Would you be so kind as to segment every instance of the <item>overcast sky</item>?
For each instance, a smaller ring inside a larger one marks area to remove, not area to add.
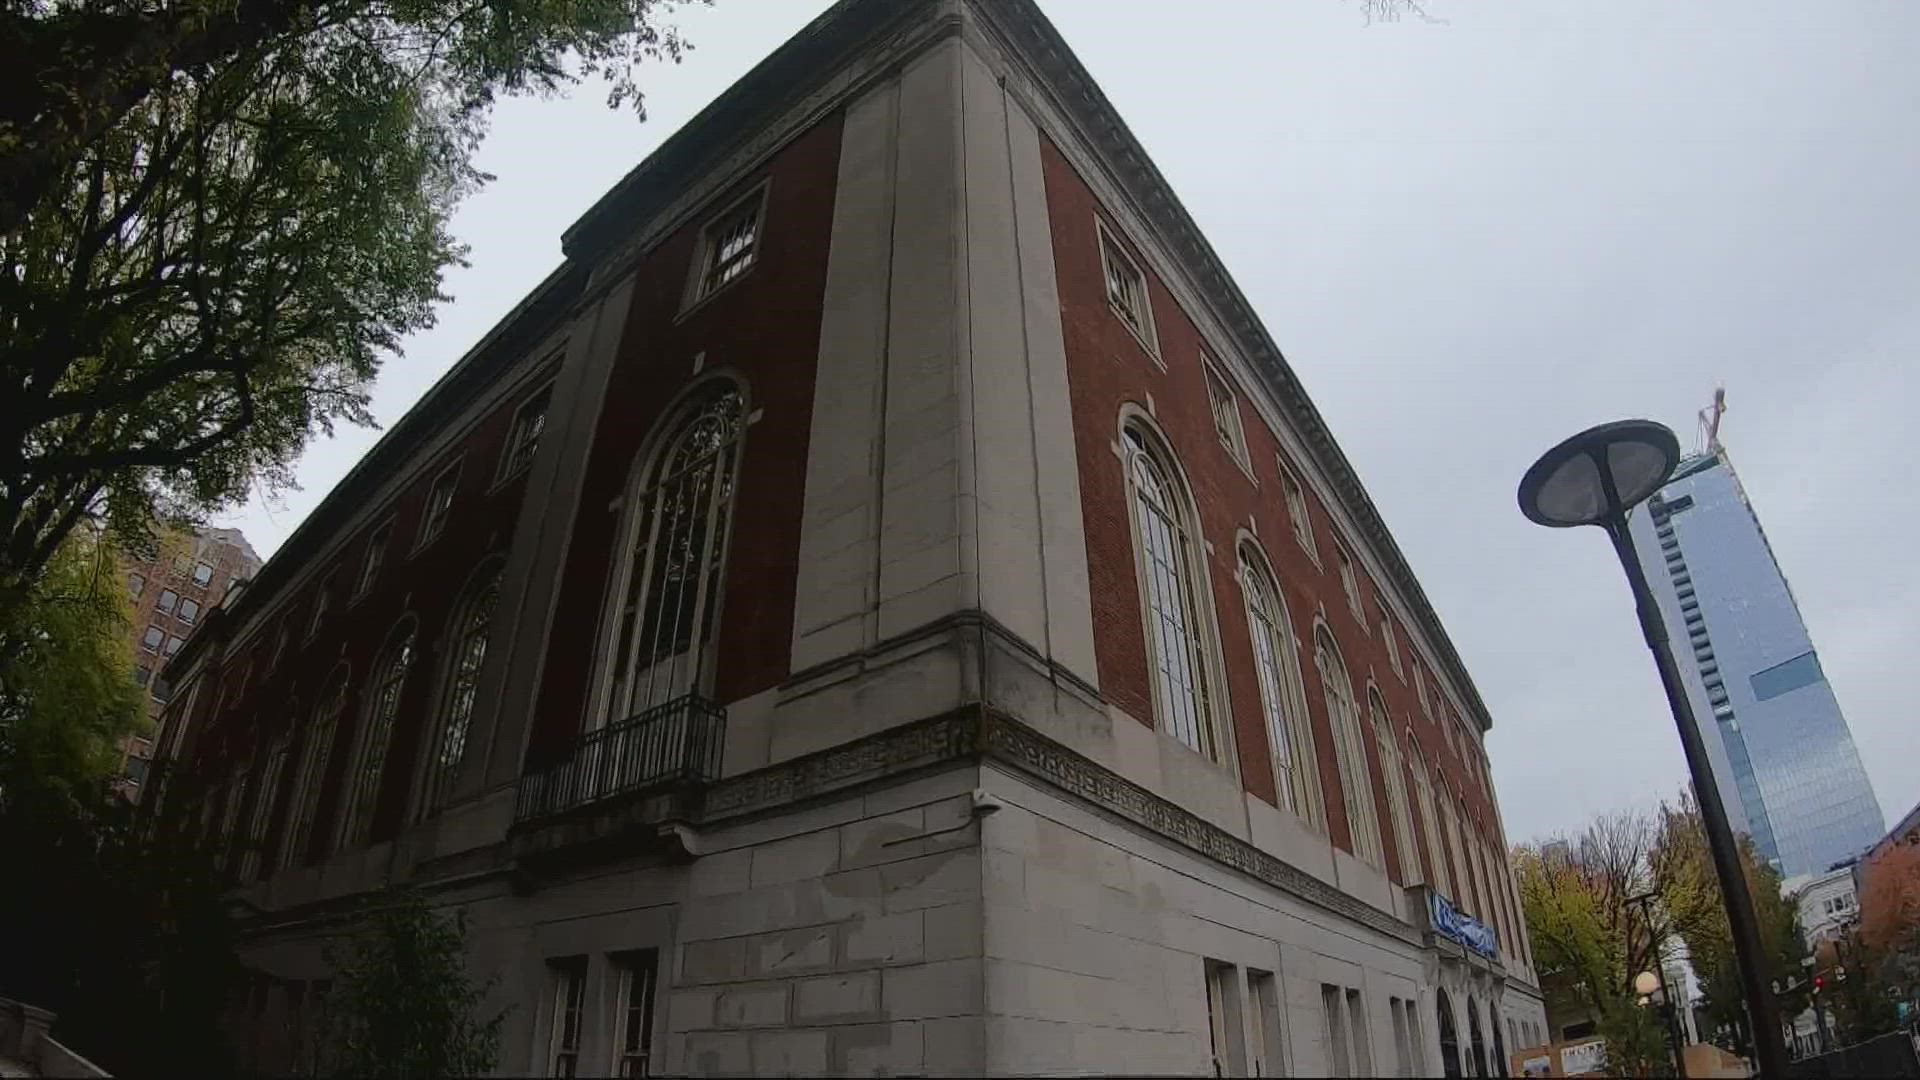
[[[1912,555],[1920,523],[1908,433],[1920,386],[1920,65],[1920,3],[1427,0],[1438,21],[1365,25],[1354,0],[1041,0],[1207,234],[1326,415],[1448,627],[1496,721],[1489,747],[1509,835],[1516,840],[1575,828],[1596,812],[1652,803],[1681,785],[1685,763],[1619,571],[1598,531],[1546,531],[1524,522],[1513,504],[1516,480],[1542,449],[1588,424],[1635,415],[1663,420],[1692,444],[1695,413],[1723,383],[1731,406],[1721,434],[1790,580],[1888,818],[1896,819],[1920,798],[1920,732],[1907,687],[1920,649],[1920,589]],[[827,5],[824,0],[722,0],[679,19],[696,48],[683,66],[648,72],[649,122],[607,110],[598,91],[502,107],[480,163],[499,178],[455,219],[473,262],[447,282],[455,301],[385,369],[373,401],[388,424],[560,260],[559,235],[591,202],[698,109]],[[314,446],[298,470],[303,489],[227,516],[267,556],[378,436],[356,429]]]

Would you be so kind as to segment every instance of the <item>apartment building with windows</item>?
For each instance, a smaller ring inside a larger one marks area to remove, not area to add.
[[[222,603],[230,592],[257,573],[262,562],[239,529],[201,527],[163,530],[148,555],[121,553],[119,560],[132,606],[130,641],[136,681],[146,691],[149,716],[157,726],[170,695],[170,684],[163,671],[207,613]],[[125,756],[116,788],[126,797],[137,802],[153,756],[153,738],[134,734],[123,742]]]
[[[197,830],[226,853],[250,974],[232,1020],[248,1064],[274,1070],[310,1050],[314,1006],[330,985],[325,951],[379,886],[406,882],[470,913],[470,963],[508,1006],[503,1074],[962,1074],[1491,1075],[1545,1023],[1483,741],[1492,720],[1410,568],[1299,383],[1176,199],[1057,33],[1029,0],[843,0],[747,75],[617,185],[563,237],[564,263],[433,388],[179,655],[156,826]]]

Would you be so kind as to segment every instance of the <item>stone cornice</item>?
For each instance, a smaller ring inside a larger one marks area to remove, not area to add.
[[[1359,525],[1363,539],[1384,563],[1393,588],[1406,598],[1418,622],[1483,731],[1493,722],[1462,660],[1417,579],[1355,471],[1258,316],[1200,230],[1106,96],[1032,0],[969,0],[974,10],[1020,52],[1056,105],[1095,151],[1145,221],[1234,338],[1234,344],[1249,359],[1335,489],[1344,508]]]

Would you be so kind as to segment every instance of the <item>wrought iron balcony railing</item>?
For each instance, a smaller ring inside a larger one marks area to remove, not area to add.
[[[719,778],[724,739],[725,709],[697,695],[687,695],[651,708],[623,721],[578,735],[558,763],[523,775],[517,795],[516,823],[551,817],[608,800],[655,793],[689,785],[709,783]]]

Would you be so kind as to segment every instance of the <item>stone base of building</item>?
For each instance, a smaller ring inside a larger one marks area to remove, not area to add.
[[[1356,900],[1009,720],[958,714],[913,725],[712,787],[697,821],[520,827],[492,868],[425,885],[436,903],[467,909],[472,971],[495,982],[488,1008],[508,1008],[500,1073],[551,1076],[564,1054],[581,1076],[618,1073],[622,1053],[644,1048],[653,1075],[1070,1075],[1438,1075],[1466,1059],[1504,1060],[1506,1020],[1541,1016],[1537,994],[1406,917],[1418,904],[1398,897],[1391,912]],[[262,917],[248,930],[243,961],[263,978],[235,1023],[243,1064],[271,1073],[289,1068],[315,1029],[313,984],[331,976],[326,947],[352,929],[351,917],[317,905]],[[636,980],[653,979],[648,1038],[627,1040],[619,1024]],[[602,843],[611,831],[632,840],[615,858]],[[577,1039],[555,1017],[577,1007]]]

